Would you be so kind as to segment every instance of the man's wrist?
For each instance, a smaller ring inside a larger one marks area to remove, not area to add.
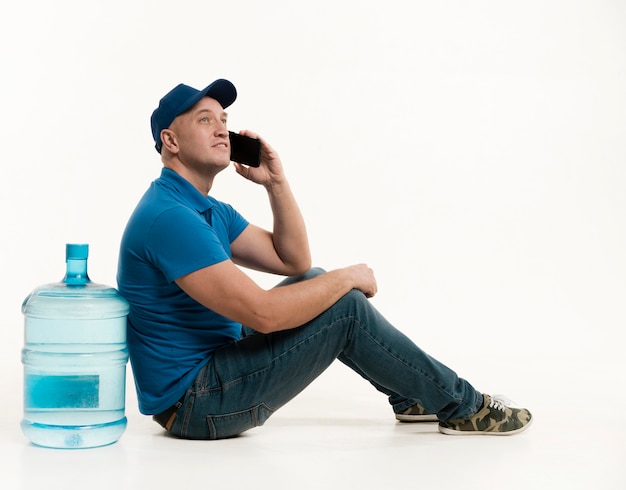
[[[278,195],[282,194],[286,191],[290,191],[290,188],[288,182],[285,178],[278,180],[272,180],[264,185],[267,192],[274,195]]]

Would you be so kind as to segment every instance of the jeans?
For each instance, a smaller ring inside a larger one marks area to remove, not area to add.
[[[470,418],[482,405],[482,395],[450,369],[424,352],[386,320],[360,291],[353,290],[316,318],[297,328],[262,335],[244,327],[241,339],[217,349],[185,395],[170,431],[172,435],[190,439],[218,439],[231,437],[262,424],[278,409],[297,395],[325,370],[336,358],[366,379],[378,390],[386,395],[395,413],[400,413],[418,402],[441,420]],[[313,277],[325,271],[315,268],[301,276],[286,279],[279,286]]]

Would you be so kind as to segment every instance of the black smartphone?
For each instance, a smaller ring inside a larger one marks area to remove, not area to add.
[[[261,143],[259,139],[241,135],[240,134],[229,131],[230,144],[231,148],[231,153],[230,160],[253,167],[259,167],[261,155]]]

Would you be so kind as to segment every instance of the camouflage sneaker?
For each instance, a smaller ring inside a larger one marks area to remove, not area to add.
[[[426,410],[421,404],[417,403],[401,413],[398,413],[395,415],[397,420],[401,422],[435,422],[439,420],[437,416],[426,411]]]
[[[509,408],[510,402],[504,398],[499,396],[492,397],[483,393],[483,404],[481,409],[473,416],[467,420],[452,420],[439,423],[439,431],[445,434],[452,435],[511,435],[522,432],[528,428],[532,421],[532,416],[527,409]]]

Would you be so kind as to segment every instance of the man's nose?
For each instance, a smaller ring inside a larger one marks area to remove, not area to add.
[[[227,125],[225,122],[221,121],[219,121],[216,127],[216,133],[220,135],[220,136],[229,134],[228,133]]]

